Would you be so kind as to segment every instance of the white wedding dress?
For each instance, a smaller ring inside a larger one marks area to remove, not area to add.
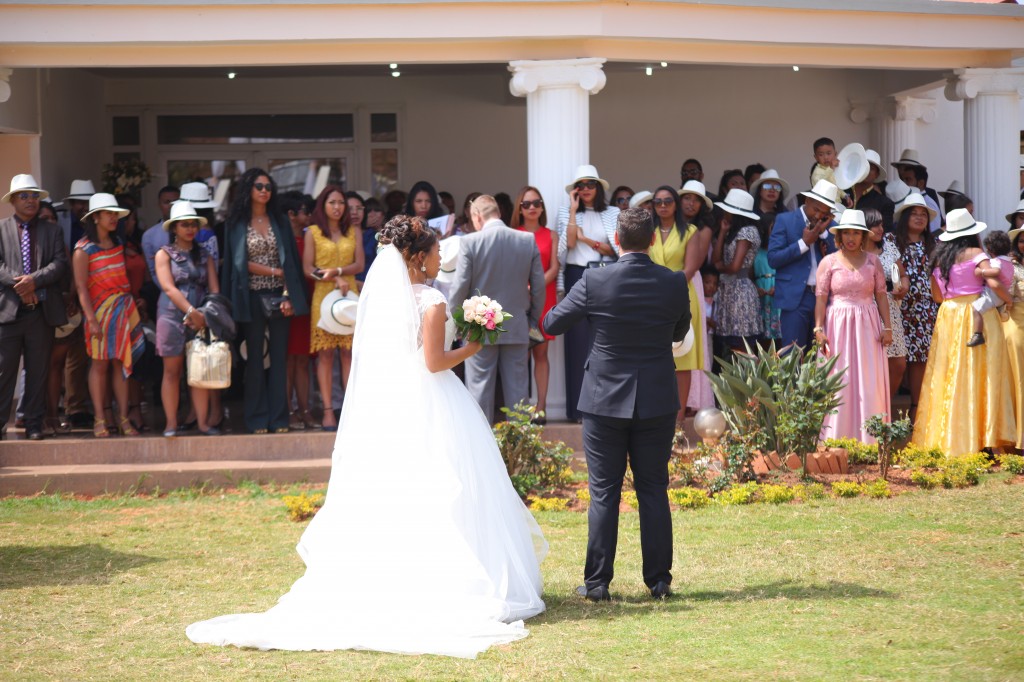
[[[390,245],[380,251],[367,277],[358,311],[349,386],[337,435],[326,501],[303,534],[297,548],[307,570],[269,612],[222,616],[190,625],[185,632],[193,642],[267,649],[302,650],[364,649],[412,654],[428,653],[470,658],[492,646],[528,636],[522,621],[545,610],[539,564],[548,550],[540,529],[512,487],[488,422],[475,401],[451,370],[432,374],[426,369],[420,340],[422,315],[431,305],[446,304],[443,294],[423,285],[412,286],[400,252]],[[449,348],[456,329],[449,313],[444,341]]]

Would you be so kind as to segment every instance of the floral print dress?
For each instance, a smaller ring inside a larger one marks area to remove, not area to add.
[[[893,298],[890,286],[887,296],[890,312],[890,327],[892,331],[892,342],[886,349],[887,356],[890,358],[907,357],[907,347],[905,337],[903,318],[900,303]],[[883,267],[887,283],[894,286],[898,283],[892,281],[892,270],[896,262],[902,259],[893,234],[886,234],[883,239],[881,251],[879,257]]]
[[[723,248],[723,260],[727,265],[732,262],[739,241],[749,241],[749,248],[738,272],[720,275],[720,286],[716,296],[714,311],[716,335],[730,337],[756,337],[761,335],[764,329],[761,313],[761,302],[754,283],[751,278],[753,263],[760,247],[760,235],[753,225],[741,228],[735,238]]]
[[[909,291],[901,302],[904,334],[908,362],[927,362],[939,305],[932,300],[930,278],[930,269],[924,241],[908,244],[903,254],[903,261],[910,283]]]

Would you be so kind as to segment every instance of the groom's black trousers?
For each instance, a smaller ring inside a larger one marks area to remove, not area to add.
[[[646,419],[616,418],[583,413],[583,440],[587,463],[591,498],[588,515],[589,532],[585,570],[585,584],[588,589],[609,585],[612,579],[617,543],[619,502],[628,458],[638,499],[644,583],[650,588],[660,581],[671,583],[672,547],[672,525],[667,493],[668,482],[668,466],[675,429],[676,411],[662,416]]]

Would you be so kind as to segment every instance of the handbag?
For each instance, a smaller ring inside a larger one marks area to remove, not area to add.
[[[221,389],[229,387],[231,383],[232,352],[229,344],[212,335],[207,328],[205,329],[186,345],[187,382],[189,386],[210,389]]]
[[[285,317],[280,308],[282,303],[289,300],[289,298],[280,294],[264,293],[260,293],[260,301],[264,315],[268,319],[276,319]]]

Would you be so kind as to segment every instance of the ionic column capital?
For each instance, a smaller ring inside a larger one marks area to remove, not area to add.
[[[12,93],[11,87],[9,83],[10,76],[12,75],[13,71],[12,69],[0,67],[0,103],[8,101]]]
[[[1024,68],[989,69],[985,68],[966,68],[956,70],[947,75],[947,83],[945,89],[945,97],[952,101],[960,101],[973,99],[982,94],[1024,95]]]
[[[850,118],[854,123],[862,123],[868,120],[922,121],[926,123],[933,123],[938,116],[935,99],[915,97],[907,95],[894,95],[873,100],[861,101],[851,101]]]
[[[593,95],[601,91],[606,83],[606,76],[603,70],[604,58],[584,58],[564,60],[522,60],[509,62],[509,68],[513,75],[510,82],[510,91],[515,96],[524,97],[543,88],[558,88],[577,87]]]

